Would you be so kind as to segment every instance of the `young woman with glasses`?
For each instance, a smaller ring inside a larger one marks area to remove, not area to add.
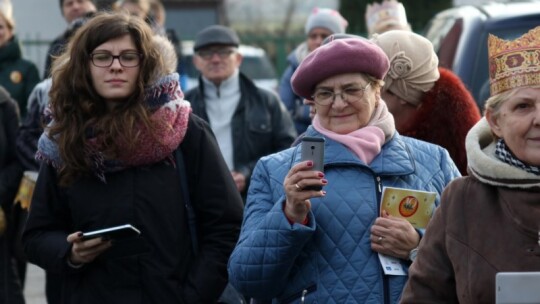
[[[313,170],[313,161],[301,161],[302,144],[261,159],[258,163],[252,175],[240,239],[229,261],[229,280],[244,295],[261,300],[275,299],[281,303],[397,303],[406,280],[407,267],[411,264],[410,255],[418,245],[422,231],[415,229],[409,221],[381,212],[381,191],[385,186],[435,192],[438,200],[444,188],[459,172],[446,151],[438,146],[401,136],[396,132],[393,118],[381,97],[382,80],[389,68],[389,60],[381,49],[365,39],[351,38],[332,41],[316,49],[304,59],[292,77],[291,83],[295,92],[304,99],[313,99],[316,115],[304,135],[324,139],[324,172]],[[403,268],[403,275],[385,275],[377,254],[393,257],[396,264]],[[311,189],[322,186],[322,190]]]
[[[29,260],[50,272],[58,273],[62,280],[62,303],[215,303],[227,283],[226,263],[237,239],[241,222],[243,204],[209,126],[191,113],[190,104],[184,100],[179,86],[174,47],[165,38],[153,36],[151,29],[142,19],[124,14],[100,13],[77,31],[64,54],[54,63],[50,103],[51,122],[39,140],[37,155],[43,162],[35,188],[32,204],[23,239]],[[85,239],[84,232],[130,224],[140,231],[139,237]],[[191,198],[197,221],[198,253],[194,255],[183,194]],[[185,168],[180,172],[174,155],[178,148],[183,156]],[[187,179],[188,194],[181,192],[181,178]]]

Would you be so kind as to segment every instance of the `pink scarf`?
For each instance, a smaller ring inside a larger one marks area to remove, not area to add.
[[[364,163],[369,165],[380,152],[383,144],[389,140],[393,136],[395,129],[394,120],[385,103],[379,99],[378,105],[373,113],[371,118],[366,126],[347,134],[339,134],[324,128],[321,124],[317,114],[314,118],[312,123],[314,128],[323,135],[344,145],[359,157]]]

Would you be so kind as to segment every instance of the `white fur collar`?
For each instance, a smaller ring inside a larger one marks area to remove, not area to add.
[[[485,117],[484,117],[470,130],[466,138],[466,146],[468,165],[470,174],[485,183],[496,186],[500,186],[512,188],[522,188],[524,189],[536,187],[540,187],[540,177],[505,163],[496,158],[495,153],[495,147],[496,143],[493,139],[490,127]]]

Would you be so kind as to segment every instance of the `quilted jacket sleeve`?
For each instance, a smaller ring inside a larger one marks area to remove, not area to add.
[[[442,193],[444,189],[450,182],[456,178],[461,177],[461,174],[456,165],[446,150],[441,148],[441,162],[440,167],[444,169],[442,169],[443,175],[443,185],[441,190],[440,193]]]
[[[291,224],[287,221],[283,211],[283,205],[285,198],[282,188],[282,180],[271,179],[269,171],[276,165],[270,166],[268,161],[271,156],[258,161],[253,174],[244,215],[244,220],[239,241],[228,262],[229,280],[240,292],[246,296],[257,298],[273,298],[280,294],[290,274],[296,259],[303,248],[315,231],[315,221],[313,214],[309,213],[309,225]]]

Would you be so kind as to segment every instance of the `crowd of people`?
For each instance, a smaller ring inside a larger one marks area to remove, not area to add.
[[[367,37],[346,34],[348,22],[335,9],[315,8],[305,21],[306,40],[293,50],[276,92],[257,87],[241,70],[240,37],[233,28],[214,24],[198,31],[193,44],[193,64],[200,73],[197,86],[183,93],[180,38],[164,26],[165,10],[159,0],[118,0],[108,11],[101,11],[93,0],[60,0],[60,8],[68,27],[50,44],[42,81],[34,64],[23,58],[16,34],[11,1],[0,1],[0,155],[0,303],[23,304],[26,264],[32,262],[45,270],[47,303],[412,303],[495,303],[495,276],[500,272],[540,272],[540,26],[509,42],[492,35],[488,40],[491,96],[481,110],[461,80],[451,71],[441,67],[432,43],[411,29],[402,3],[392,0],[369,4],[366,11]],[[324,144],[321,159],[305,158],[312,153],[302,141],[315,138]],[[382,199],[389,188],[408,191],[408,198],[394,204]],[[131,234],[100,233],[95,239],[88,232],[123,226],[131,227]],[[432,206],[416,199],[417,192],[434,196]],[[31,202],[20,202],[21,191],[31,192]],[[21,181],[34,176],[31,189]],[[429,223],[418,226],[417,214]],[[506,252],[492,249],[503,244]],[[399,212],[387,212],[393,205]]]

